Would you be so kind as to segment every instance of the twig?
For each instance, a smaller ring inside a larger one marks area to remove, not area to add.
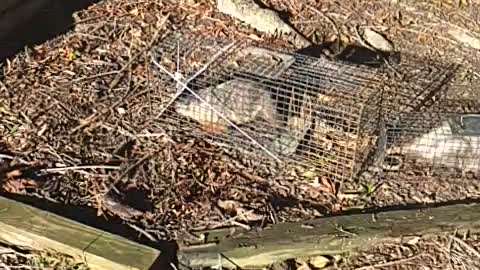
[[[15,160],[16,158],[16,157],[4,154],[0,154],[0,159],[4,159]],[[30,163],[20,158],[17,159],[22,163],[26,164]]]
[[[168,134],[164,133],[144,133],[140,134],[135,135],[140,138],[145,137],[168,137]]]
[[[118,71],[108,71],[110,72],[106,72],[98,74],[91,76],[83,77],[75,79],[68,83],[67,82],[67,86],[69,84],[76,83],[89,80],[95,79],[111,75],[116,74],[117,74]]]
[[[142,164],[144,162],[149,158],[150,158],[152,154],[148,154],[129,167],[116,179],[114,181],[105,193],[105,194],[111,191],[119,181],[120,181],[131,171],[135,168]]]
[[[377,264],[375,265],[359,267],[360,268],[355,268],[355,270],[363,270],[374,269],[377,267],[382,267],[395,265],[407,262],[418,258],[424,255],[421,253],[410,257],[397,260],[384,263]]]
[[[480,259],[480,253],[468,244],[459,238],[455,236],[450,236],[450,238],[457,242],[459,244],[473,253],[476,257]]]
[[[8,89],[4,83],[0,80],[0,87],[2,87],[4,91],[8,91]]]
[[[144,230],[133,224],[128,223],[128,226],[140,233],[144,235],[146,237],[151,241],[153,242],[157,242],[158,240],[149,233]]]
[[[178,270],[178,269],[174,263],[170,262],[170,266],[171,266],[173,270]]]
[[[234,220],[231,220],[233,221],[229,221],[233,224],[243,228],[246,230],[250,230],[251,228],[250,226]]]
[[[473,74],[480,79],[480,73],[477,72],[472,70],[471,73],[472,71],[472,75]]]
[[[222,263],[222,256],[219,252],[218,257],[218,266],[219,270],[222,270],[222,266],[223,268]]]
[[[226,220],[220,223],[219,226],[222,226],[226,224],[231,223],[235,225],[237,225],[247,230],[250,230],[251,228],[251,227],[247,225],[236,221],[236,219],[237,219],[246,215],[253,213],[254,210],[250,210],[245,212],[244,212]]]
[[[69,170],[73,170],[92,169],[107,169],[116,170],[120,169],[120,166],[100,165],[86,165],[84,166],[75,166],[63,167],[53,168],[41,169],[40,172],[47,173],[57,172],[61,172]]]

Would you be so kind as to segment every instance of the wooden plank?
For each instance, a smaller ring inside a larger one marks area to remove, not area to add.
[[[262,266],[292,258],[308,256],[341,254],[352,251],[371,247],[381,242],[397,239],[402,236],[423,235],[450,233],[456,230],[460,231],[467,230],[474,232],[480,232],[480,204],[460,204],[426,209],[401,210],[372,214],[359,214],[321,218],[302,223],[286,223],[274,225],[269,228],[255,232],[240,231],[232,234],[229,230],[216,230],[211,233],[207,231],[201,233],[207,236],[207,244],[195,246],[185,246],[180,248],[179,260],[183,263],[193,267],[203,267],[218,265],[218,255],[221,254],[229,259],[224,259],[222,265],[226,267],[239,266],[243,268]],[[209,239],[213,237],[219,240],[217,244],[208,244]]]
[[[85,260],[92,269],[120,269],[149,269],[160,254],[158,250],[133,242],[121,237],[78,223],[30,206],[0,196],[0,241],[15,245],[41,250],[47,249],[69,255],[80,260]]]

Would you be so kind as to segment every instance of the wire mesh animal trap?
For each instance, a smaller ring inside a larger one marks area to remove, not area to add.
[[[408,113],[402,116],[398,122],[389,126],[387,132],[387,145],[383,168],[388,175],[401,174],[409,176],[433,176],[464,177],[469,175],[479,177],[480,169],[480,113],[454,113],[424,112],[422,113]]]
[[[304,166],[315,167],[333,180],[353,179],[359,172],[375,148],[385,93],[394,92],[387,82],[392,81],[378,70],[314,57],[268,49],[246,42],[229,42],[225,40],[214,40],[194,35],[181,34],[168,36],[153,52],[153,63],[158,72],[158,86],[163,95],[159,116],[166,130],[177,133],[181,132],[203,138],[214,144],[243,151],[257,159],[268,157],[283,163],[295,162]],[[390,102],[401,102],[389,95]],[[410,100],[404,100],[405,104],[411,104]]]

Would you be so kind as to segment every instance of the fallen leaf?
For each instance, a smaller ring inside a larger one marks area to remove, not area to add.
[[[324,268],[330,263],[330,259],[324,256],[317,256],[315,257],[310,259],[309,264],[316,269],[320,269]]]
[[[129,12],[131,15],[137,16],[139,14],[139,10],[136,8],[132,10]]]
[[[15,170],[11,171],[7,173],[6,172],[6,177],[12,179],[10,178],[15,178],[21,176],[22,174],[23,173],[19,170]]]
[[[5,182],[2,186],[2,189],[10,193],[19,193],[29,187],[32,188],[37,187],[37,183],[33,180],[29,179],[23,179],[21,180],[9,180]]]
[[[321,180],[322,184],[326,187],[328,188],[329,192],[330,192],[334,194],[336,193],[336,191],[335,184],[333,183],[325,177],[322,177]]]
[[[480,49],[480,39],[473,36],[472,34],[465,30],[456,28],[451,28],[447,31],[452,37],[458,41],[467,45],[475,49]]]
[[[392,42],[387,39],[381,34],[375,31],[368,28],[365,28],[363,35],[363,37],[367,43],[376,49],[382,51],[386,52],[390,52],[394,50],[394,47]]]
[[[307,178],[308,179],[313,179],[316,175],[316,173],[312,171],[308,171],[304,173],[303,172],[303,177]]]
[[[238,203],[236,201],[230,200],[218,200],[217,205],[224,210],[230,211],[234,211],[238,207]]]
[[[404,237],[404,241],[405,241],[410,245],[414,245],[418,243],[420,239],[420,237],[416,236],[412,236],[408,237]]]
[[[251,39],[257,41],[261,41],[262,40],[259,36],[254,34],[250,34],[249,37]]]
[[[120,107],[118,109],[117,107],[117,112],[121,115],[125,114],[126,112],[126,110],[124,108]]]

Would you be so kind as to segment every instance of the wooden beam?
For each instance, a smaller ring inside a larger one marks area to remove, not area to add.
[[[218,243],[185,246],[180,247],[179,260],[183,263],[193,267],[203,267],[217,265],[219,260],[217,255],[222,254],[226,259],[222,259],[222,266],[227,267],[238,266],[243,268],[261,266],[293,258],[320,255],[334,255],[371,247],[379,243],[405,236],[438,234],[466,230],[480,232],[480,204],[460,204],[419,210],[401,210],[372,214],[359,214],[321,218],[301,223],[286,223],[274,225],[269,228],[255,232],[248,232],[244,230],[233,233],[229,230],[206,231],[201,233],[207,236],[207,241],[213,237]]]
[[[75,222],[33,207],[0,196],[0,241],[10,244],[38,250],[51,250],[71,256],[82,261],[86,261],[90,268],[95,270],[118,269],[149,269],[160,254],[158,250],[133,242],[121,237]]]

